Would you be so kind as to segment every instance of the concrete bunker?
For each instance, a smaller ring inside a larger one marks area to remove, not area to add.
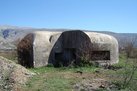
[[[68,65],[72,64],[72,62],[77,65],[79,64],[80,56],[84,50],[82,52],[80,49],[82,44],[83,49],[87,47],[83,47],[83,46],[88,45],[88,46],[92,46],[90,39],[88,36],[88,35],[81,31],[68,31],[61,33],[61,35],[60,36],[54,45],[52,51],[51,49],[51,53],[49,57],[51,61],[52,59],[51,63],[55,66],[70,66]],[[59,48],[60,46],[60,50],[59,52]],[[90,51],[89,53],[91,53]]]
[[[58,32],[42,31],[38,31],[31,33],[27,35],[22,39],[18,45],[18,60],[21,65],[28,67],[36,67],[47,66],[48,64],[52,64],[55,66],[60,66],[58,65],[67,66],[72,63],[70,62],[75,62],[75,64],[78,64],[79,62],[80,57],[83,55],[89,56],[93,62],[94,61],[95,61],[102,65],[106,64],[106,62],[110,64],[118,63],[118,44],[117,40],[113,37],[109,35],[99,33],[91,32],[85,32],[77,30],[73,31]]]

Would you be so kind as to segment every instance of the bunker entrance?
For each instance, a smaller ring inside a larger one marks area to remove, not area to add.
[[[56,66],[68,66],[73,62],[76,60],[76,53],[75,55],[76,50],[73,48],[66,48],[62,51],[64,52],[59,53],[55,53]]]
[[[110,60],[110,51],[93,51],[92,54],[92,60]]]

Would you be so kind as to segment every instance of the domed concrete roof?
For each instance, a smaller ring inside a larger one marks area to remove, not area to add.
[[[78,49],[74,47],[79,47],[79,46],[75,46],[76,43],[78,45],[82,42],[84,41],[82,37],[87,36],[90,40],[90,42],[97,48],[93,48],[95,49],[91,51],[96,51],[109,52],[110,56],[110,58],[111,59],[107,60],[110,64],[118,63],[119,59],[118,58],[119,53],[118,52],[118,44],[117,40],[113,37],[109,35],[100,33],[92,32],[74,31],[57,32],[55,31],[36,31],[30,34],[32,34],[33,35],[32,44],[33,51],[29,52],[32,54],[33,54],[33,66],[36,67],[46,66],[49,62],[51,60],[55,60],[55,54],[58,53],[64,53],[65,47],[71,49],[69,48]],[[22,45],[22,41],[19,44],[18,49],[22,48],[21,45]],[[20,55],[24,55],[23,54],[19,49],[18,51],[22,54],[18,54]],[[98,61],[98,62],[102,63],[105,61],[99,60]],[[23,40],[27,40],[27,37],[23,37],[25,38]],[[19,61],[23,61],[23,60],[19,58]],[[75,45],[74,46],[71,46],[71,45]],[[83,38],[86,39],[88,38]],[[64,42],[67,41],[69,42]],[[28,36],[29,34],[28,35],[25,36]],[[71,42],[69,41],[73,41]],[[27,61],[29,61],[28,59]]]

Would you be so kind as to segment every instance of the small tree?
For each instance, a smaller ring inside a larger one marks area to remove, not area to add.
[[[126,52],[126,56],[127,58],[134,57],[135,57],[134,53],[137,45],[136,46],[137,42],[137,36],[133,36],[135,37],[132,37],[128,40],[126,41],[122,40],[126,43],[122,43],[124,44],[123,47],[125,54]]]
[[[109,55],[107,53],[103,53],[100,55],[98,55],[99,51],[101,53],[99,49],[103,49],[103,46],[102,45],[104,44],[100,45],[102,44],[92,43],[88,41],[85,41],[81,43],[77,52],[76,51],[76,56],[79,58],[81,66],[82,65],[92,65],[93,64],[97,66],[99,65],[97,61],[94,60],[103,60],[105,61],[103,62],[107,65],[104,66],[108,65],[107,66],[109,65],[108,61],[109,63],[108,59],[106,62],[104,59]]]
[[[128,87],[131,82],[133,82],[136,77],[135,78],[135,73],[137,70],[137,54],[136,56],[137,52],[137,51],[134,50],[137,49],[135,45],[137,42],[137,36],[130,39],[132,40],[129,41],[125,41],[126,43],[125,42],[126,45],[124,47],[124,51],[126,55],[125,63],[124,68],[123,79],[122,88],[124,88]],[[131,57],[133,58],[135,59],[131,59]]]
[[[81,42],[81,44],[79,46],[78,50],[76,51],[76,55],[80,63],[78,64],[80,65],[89,64],[91,60],[92,55],[91,57],[93,49],[93,44],[90,43],[92,42],[86,41],[83,42]]]

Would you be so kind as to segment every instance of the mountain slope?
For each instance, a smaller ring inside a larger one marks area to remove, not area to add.
[[[32,28],[24,27],[8,26],[0,26],[0,47],[1,51],[3,49],[16,49],[16,46],[19,41],[27,34],[33,31],[66,31],[70,29],[46,29],[42,28],[40,29]],[[94,31],[92,32],[97,32],[111,35],[115,37],[118,41],[120,46],[122,46],[125,44],[122,42],[129,42],[135,39],[135,38],[137,39],[137,33],[117,33],[106,31]],[[82,30],[85,31],[90,31],[88,30]],[[136,42],[136,47],[137,45],[137,41]]]

